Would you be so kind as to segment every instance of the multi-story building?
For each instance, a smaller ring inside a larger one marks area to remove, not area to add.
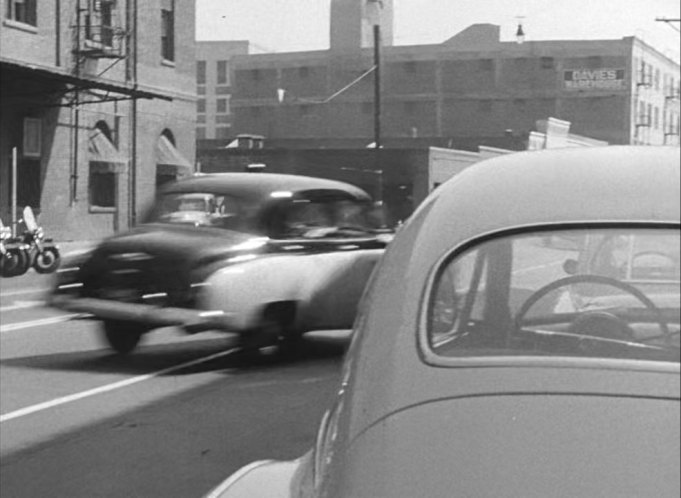
[[[431,139],[440,143],[467,137],[495,137],[510,133],[527,134],[538,120],[552,117],[571,122],[573,132],[616,144],[679,144],[679,64],[635,36],[612,40],[581,40],[500,42],[500,27],[487,24],[473,25],[441,44],[410,46],[392,46],[392,2],[384,1],[381,22],[383,46],[381,50],[381,131],[385,139]],[[243,133],[262,135],[270,139],[351,139],[356,144],[373,142],[375,120],[373,75],[368,75],[340,94],[336,94],[373,67],[372,32],[364,0],[332,0],[330,49],[319,51],[235,56],[232,60],[233,75],[231,105],[234,116],[232,136]]]
[[[230,59],[236,55],[249,54],[249,41],[241,41],[215,42],[211,41],[196,41],[196,90],[198,95],[197,106],[197,123],[196,134],[197,140],[208,139],[229,139],[232,135],[232,115],[230,102],[232,93],[231,80]]]
[[[0,215],[5,223],[24,206],[29,205],[39,213],[39,221],[50,235],[62,240],[102,237],[135,224],[159,184],[192,171],[194,167],[196,107],[195,52],[195,3],[172,0],[59,0],[52,2],[29,0],[0,0]]]

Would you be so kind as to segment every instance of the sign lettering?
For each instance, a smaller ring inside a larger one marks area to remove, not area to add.
[[[564,87],[568,90],[625,90],[625,69],[619,69],[603,68],[601,69],[572,69],[564,71]]]

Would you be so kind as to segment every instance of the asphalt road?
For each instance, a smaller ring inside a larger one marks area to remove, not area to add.
[[[342,356],[348,341],[348,332],[315,333],[306,338],[300,358],[285,362],[272,355],[253,360],[238,354],[230,337],[218,334],[200,334],[189,338],[172,329],[153,332],[133,355],[124,359],[110,353],[99,339],[97,323],[89,320],[68,321],[65,313],[44,307],[44,291],[51,278],[31,273],[18,278],[0,280],[0,497],[180,497],[201,496],[244,464],[260,458],[293,459],[310,449],[320,420],[336,389]]]

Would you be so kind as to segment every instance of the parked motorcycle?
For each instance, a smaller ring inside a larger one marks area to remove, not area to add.
[[[23,219],[26,229],[23,235],[23,242],[29,246],[30,264],[38,273],[44,274],[54,272],[59,266],[61,259],[60,253],[58,248],[51,238],[45,238],[43,229],[38,225],[32,210],[31,206],[25,206],[23,213]]]
[[[31,259],[29,250],[29,246],[20,239],[12,237],[12,232],[10,227],[6,227],[0,219],[0,276],[5,277],[13,277],[21,275],[27,272],[31,264]]]

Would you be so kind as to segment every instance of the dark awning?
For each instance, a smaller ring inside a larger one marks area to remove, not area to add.
[[[29,77],[42,77],[72,85],[74,88],[83,89],[95,89],[113,92],[135,98],[154,99],[159,99],[172,101],[172,98],[166,94],[141,90],[135,87],[133,84],[120,81],[116,81],[100,78],[95,78],[70,74],[59,69],[39,66],[34,64],[13,60],[9,60],[4,57],[0,59],[0,63],[4,69],[9,69],[26,73]]]
[[[88,147],[90,167],[93,172],[106,173],[121,173],[125,171],[128,160],[115,146],[100,129],[95,129],[91,134],[89,138]]]
[[[193,166],[174,146],[167,137],[161,135],[157,143],[156,155],[157,173],[163,175],[170,175],[185,176],[193,173]]]

